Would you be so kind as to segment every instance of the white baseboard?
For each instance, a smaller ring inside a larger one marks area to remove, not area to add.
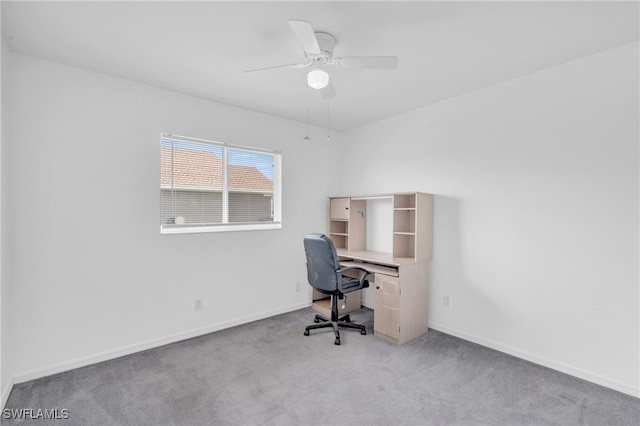
[[[429,327],[442,332],[511,355],[570,375],[635,397],[640,397],[640,388],[627,384],[619,382],[592,372],[585,370],[557,361],[543,357],[524,351],[483,338],[465,333],[434,322],[429,322]]]
[[[88,356],[82,357],[30,371],[13,376],[9,390],[10,391],[13,384],[21,383],[43,377],[105,361],[172,343],[196,337],[221,330],[278,315],[311,306],[311,301],[300,303],[231,320],[159,338],[154,339]],[[5,393],[2,393],[3,399],[5,398]],[[5,400],[2,407],[4,407]]]
[[[13,385],[14,384],[12,379],[9,379],[9,381],[5,387],[5,388],[1,390],[2,394],[1,392],[0,406],[3,410],[5,406],[7,401],[8,401],[9,395],[12,389]]]

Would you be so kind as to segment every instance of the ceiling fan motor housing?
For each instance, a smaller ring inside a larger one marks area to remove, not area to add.
[[[320,53],[318,56],[325,59],[329,59],[332,57],[334,49],[336,42],[335,38],[331,34],[320,32],[314,32],[320,49]]]

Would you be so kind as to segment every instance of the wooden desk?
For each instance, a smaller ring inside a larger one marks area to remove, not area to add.
[[[348,197],[329,197],[329,236],[334,243],[342,266],[359,266],[371,272],[369,280],[374,290],[374,334],[397,344],[402,344],[427,332],[428,280],[428,267],[432,254],[432,211],[433,195],[415,192]],[[384,222],[382,228],[388,223],[392,239],[390,253],[382,253],[367,250],[367,229],[378,229],[381,223],[368,217],[372,211],[380,211],[379,207],[366,210],[370,200],[384,200],[391,223]],[[361,307],[360,292],[349,293],[345,309],[340,309],[340,316]],[[314,292],[313,308],[326,315],[330,313],[330,300],[318,300],[323,294]]]

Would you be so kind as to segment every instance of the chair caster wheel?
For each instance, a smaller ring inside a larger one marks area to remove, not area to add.
[[[309,336],[310,335],[309,330],[305,330],[304,333],[305,336]]]
[[[334,343],[335,345],[339,345],[341,344],[340,339],[335,339]]]
[[[361,335],[366,335],[366,333],[367,335],[366,330],[361,330]]]

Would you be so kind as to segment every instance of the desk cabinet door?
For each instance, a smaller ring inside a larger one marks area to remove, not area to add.
[[[349,219],[349,210],[350,198],[334,198],[330,200],[330,219],[347,220]]]
[[[375,299],[374,322],[374,331],[396,339],[400,337],[399,311],[400,305],[399,278],[376,273],[375,278],[375,284],[376,290]]]

